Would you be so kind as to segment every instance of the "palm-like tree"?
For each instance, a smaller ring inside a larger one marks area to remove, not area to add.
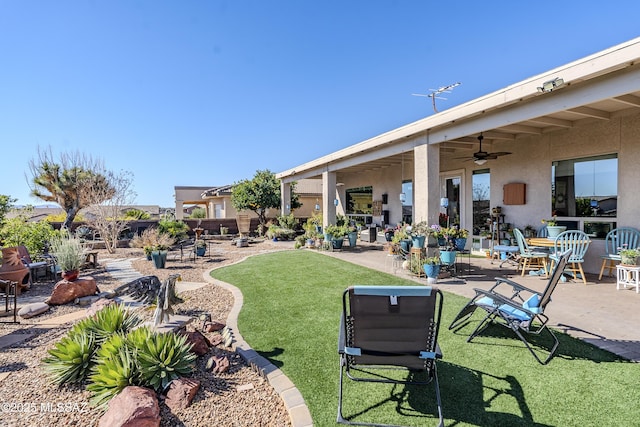
[[[48,202],[56,203],[64,209],[67,215],[62,227],[69,228],[77,214],[82,209],[92,204],[104,202],[112,192],[111,187],[104,174],[100,173],[102,169],[99,162],[95,162],[89,158],[78,154],[61,154],[59,162],[54,162],[50,153],[44,153],[40,152],[39,161],[31,161],[30,165],[33,176],[32,195]],[[102,200],[95,200],[96,188],[108,189],[98,193],[106,195]]]

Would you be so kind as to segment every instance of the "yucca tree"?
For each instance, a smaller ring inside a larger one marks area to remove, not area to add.
[[[61,154],[58,160],[55,160],[50,149],[48,151],[38,150],[38,159],[30,160],[30,166],[32,177],[32,195],[48,202],[56,203],[64,209],[67,215],[62,227],[69,228],[80,209],[107,200],[111,191],[106,191],[104,200],[95,200],[95,191],[90,190],[97,187],[109,189],[110,185],[103,172],[104,170],[102,163],[78,152]]]

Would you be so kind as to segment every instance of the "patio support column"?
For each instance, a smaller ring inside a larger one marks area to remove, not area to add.
[[[440,150],[438,144],[432,144],[424,143],[414,148],[414,178],[413,188],[414,198],[414,207],[413,218],[414,222],[426,221],[429,225],[438,223],[440,208]]]
[[[212,219],[216,218],[215,217],[215,207],[213,199],[207,202],[207,218]]]
[[[325,171],[322,175],[322,195],[323,193],[322,202],[323,224],[323,229],[327,227],[330,224],[335,224],[336,218],[336,207],[334,203],[336,199],[336,173],[334,172]]]
[[[291,187],[290,183],[281,181],[281,216],[289,215],[291,211],[290,207],[291,205]]]
[[[183,202],[181,201],[176,201],[175,214],[175,218],[178,220],[180,220],[184,218],[184,211]]]

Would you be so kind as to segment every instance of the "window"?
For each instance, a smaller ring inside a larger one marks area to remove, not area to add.
[[[413,184],[412,180],[403,180],[402,185],[402,192],[405,196],[403,201],[401,202],[402,206],[402,221],[405,223],[412,224],[413,209],[412,205],[413,201]]]
[[[574,228],[581,229],[593,237],[604,237],[608,231],[616,227],[617,205],[618,162],[616,154],[607,155],[554,162],[552,166],[552,211],[554,215],[558,216],[559,224]]]
[[[615,217],[617,213],[617,172],[618,168],[617,155],[602,156],[554,162],[552,170],[553,181],[552,196],[552,210],[557,216],[576,217]]]
[[[346,190],[346,213],[350,220],[359,223],[371,223],[373,211],[373,202],[372,187],[370,186],[363,187],[351,188]]]
[[[473,235],[479,235],[484,231],[489,231],[490,217],[490,173],[489,169],[478,170],[473,171],[472,180],[473,221]]]

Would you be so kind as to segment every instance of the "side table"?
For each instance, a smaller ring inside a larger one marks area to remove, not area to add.
[[[640,293],[640,266],[623,265],[620,264],[616,265],[617,271],[617,288],[619,291],[621,284],[626,289],[628,285],[636,288],[636,293]]]

